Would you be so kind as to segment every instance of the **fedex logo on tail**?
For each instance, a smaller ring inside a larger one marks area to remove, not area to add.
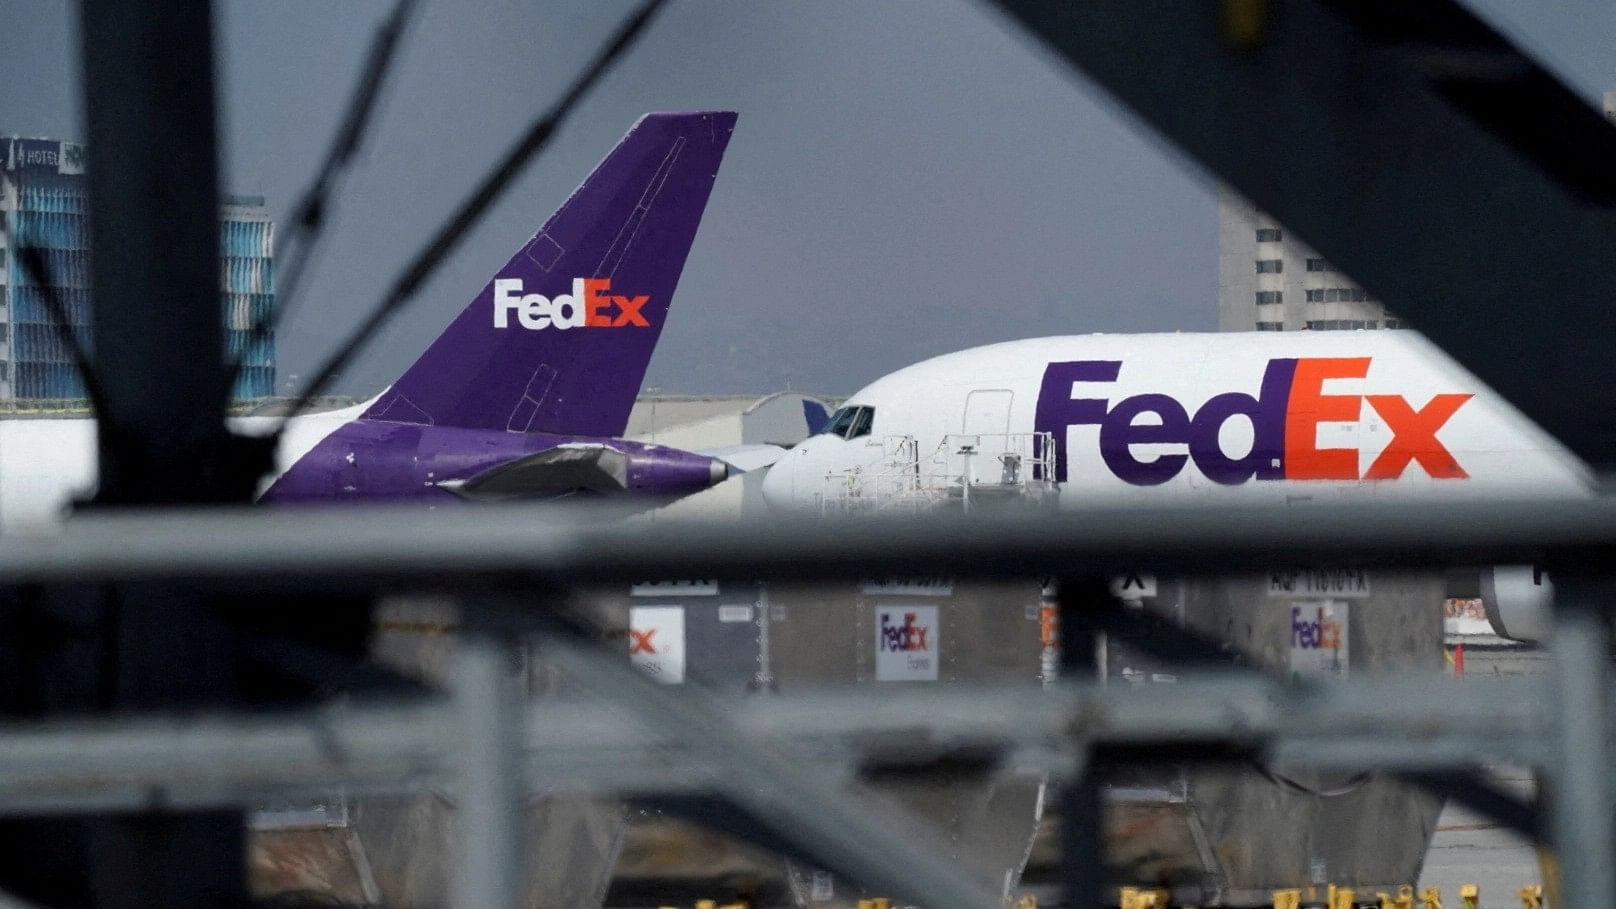
[[[627,296],[605,294],[611,287],[611,278],[573,278],[571,295],[558,295],[552,299],[539,294],[524,294],[522,278],[494,280],[493,309],[493,328],[507,329],[512,313],[521,327],[528,330],[589,328],[651,327],[642,310],[650,299],[649,295]]]
[[[1413,464],[1435,479],[1465,479],[1468,475],[1436,434],[1473,395],[1439,393],[1418,407],[1396,394],[1326,394],[1324,388],[1327,379],[1365,379],[1372,357],[1269,359],[1257,395],[1234,391],[1211,396],[1192,413],[1178,399],[1166,394],[1139,394],[1113,402],[1105,397],[1080,396],[1082,386],[1117,382],[1122,361],[1078,361],[1050,363],[1045,371],[1036,408],[1035,431],[1051,433],[1057,441],[1056,474],[1060,483],[1069,480],[1067,428],[1078,425],[1098,425],[1101,459],[1115,476],[1133,485],[1158,485],[1176,478],[1190,461],[1211,482],[1233,486],[1252,480],[1396,480]],[[1356,448],[1318,447],[1319,424],[1360,422],[1366,404],[1384,422],[1392,437],[1375,459],[1360,473],[1360,451]],[[1253,444],[1248,452],[1232,455],[1225,451],[1219,436],[1225,423],[1238,415],[1250,420]],[[1134,446],[1152,444],[1151,453],[1135,453]],[[1164,454],[1159,446],[1174,446]]]

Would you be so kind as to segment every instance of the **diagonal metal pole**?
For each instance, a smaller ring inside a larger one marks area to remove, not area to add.
[[[381,300],[319,368],[289,409],[285,421],[303,412],[329,386],[387,321],[399,312],[514,181],[528,163],[540,154],[589,90],[626,55],[627,51],[637,42],[667,0],[646,0],[627,17],[552,107],[532,124],[417,254]],[[285,432],[284,420],[278,432]]]
[[[710,772],[715,789],[810,853],[812,858],[864,885],[900,895],[928,909],[991,909],[1001,902],[989,885],[966,873],[923,828],[884,805],[879,814],[842,791],[841,779],[758,746],[722,715],[698,689],[658,684],[617,655],[582,643],[565,631],[545,636],[542,652],[593,694],[609,700],[641,721],[654,735],[679,745]]]

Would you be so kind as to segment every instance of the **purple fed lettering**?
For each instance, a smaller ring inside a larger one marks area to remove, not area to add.
[[[1114,474],[1135,485],[1157,485],[1167,482],[1179,474],[1189,456],[1181,453],[1160,454],[1150,460],[1138,460],[1132,452],[1131,446],[1141,444],[1182,444],[1186,442],[1191,422],[1182,404],[1166,394],[1143,394],[1123,399],[1106,415],[1100,433],[1100,449],[1102,458]],[[1156,414],[1158,423],[1136,423],[1134,419],[1145,414]]]
[[[1036,433],[1050,433],[1055,443],[1055,478],[1057,482],[1067,482],[1069,478],[1067,430],[1072,425],[1099,424],[1104,421],[1108,402],[1105,398],[1073,398],[1073,384],[1079,382],[1107,383],[1116,381],[1122,361],[1069,361],[1049,363],[1045,370],[1036,407],[1034,427]]]
[[[1223,393],[1210,398],[1199,408],[1192,422],[1190,453],[1198,469],[1212,482],[1224,485],[1238,485],[1254,478],[1266,480],[1284,478],[1284,461],[1285,423],[1295,366],[1295,359],[1271,359],[1267,365],[1258,396],[1241,393]],[[1221,446],[1220,433],[1227,420],[1237,415],[1245,415],[1252,424],[1253,440],[1251,451],[1241,457],[1230,457]]]
[[[1112,406],[1107,398],[1074,398],[1073,384],[1080,382],[1115,383],[1122,365],[1120,361],[1077,361],[1049,363],[1043,376],[1035,416],[1035,431],[1049,433],[1056,441],[1055,473],[1058,482],[1070,481],[1069,452],[1065,443],[1069,427],[1076,425],[1098,425],[1100,455],[1107,468],[1122,481],[1139,486],[1161,485],[1177,477],[1189,461],[1214,484],[1236,485],[1252,480],[1278,480],[1286,477],[1285,450],[1287,416],[1297,360],[1289,358],[1269,359],[1257,395],[1235,392],[1214,395],[1192,414],[1183,403],[1168,394],[1152,393],[1125,397]],[[1230,457],[1221,444],[1221,431],[1231,418],[1244,416],[1252,426],[1251,449],[1239,456]],[[1136,457],[1132,445],[1186,445],[1186,450]],[[1146,415],[1156,419],[1140,422]]]

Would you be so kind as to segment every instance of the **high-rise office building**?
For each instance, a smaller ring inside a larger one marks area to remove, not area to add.
[[[89,242],[83,146],[60,140],[0,137],[0,400],[83,398],[83,383],[43,301],[42,290],[17,260],[17,249],[29,244],[41,250],[54,291],[76,333],[87,342],[89,335]],[[227,357],[239,357],[247,349],[250,325],[273,308],[273,226],[261,197],[228,197],[221,208],[220,287],[224,310]],[[272,395],[275,379],[275,351],[273,335],[246,352],[244,366],[233,393],[237,399],[256,399]],[[190,356],[193,352],[177,351],[176,356]]]
[[[1251,203],[1225,188],[1219,195],[1219,330],[1224,331],[1344,330],[1400,328],[1406,326],[1324,258]]]

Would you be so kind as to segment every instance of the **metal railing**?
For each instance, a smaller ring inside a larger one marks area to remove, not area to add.
[[[1019,504],[1048,502],[1059,494],[1055,478],[1056,443],[1051,433],[1006,433],[946,434],[926,457],[922,457],[919,441],[911,435],[894,435],[880,439],[881,455],[870,463],[827,475],[831,492],[821,498],[822,514],[919,513],[950,505],[968,509],[974,504],[1014,501]]]
[[[1030,522],[1024,513],[689,523],[609,524],[564,510],[517,504],[425,514],[400,507],[299,513],[266,509],[86,513],[54,531],[12,536],[0,551],[0,584],[178,578],[221,596],[290,582],[296,590],[459,590],[466,633],[449,695],[395,703],[362,702],[293,714],[59,722],[0,728],[0,813],[37,814],[203,808],[327,793],[443,789],[461,811],[458,869],[479,882],[457,905],[484,905],[516,885],[522,862],[513,814],[531,789],[719,795],[772,825],[827,868],[932,909],[996,906],[995,886],[951,866],[930,832],[888,807],[860,805],[842,786],[852,770],[871,765],[921,766],[962,753],[989,753],[1070,786],[1083,785],[1085,767],[1107,748],[1159,749],[1185,760],[1241,754],[1263,761],[1394,772],[1486,806],[1522,830],[1543,829],[1460,772],[1496,760],[1536,767],[1553,781],[1555,837],[1599,837],[1613,760],[1602,741],[1612,693],[1604,662],[1609,632],[1573,619],[1573,646],[1558,636],[1553,677],[1464,685],[1416,675],[1394,681],[1348,680],[1324,686],[1290,685],[1259,677],[1182,673],[1177,684],[1100,687],[1068,674],[1050,688],[971,686],[948,691],[825,692],[744,702],[650,681],[616,652],[577,637],[564,588],[689,574],[816,579],[948,573],[961,577],[1101,577],[1147,566],[1163,572],[1219,574],[1325,562],[1366,566],[1450,565],[1549,560],[1571,610],[1605,595],[1577,571],[1616,549],[1616,502],[1584,501],[1411,510],[1374,506],[1323,509],[1145,510],[1051,514]],[[589,697],[523,706],[494,680],[506,672],[504,649],[526,636]],[[1074,612],[1063,603],[1061,630],[1134,614],[1099,599]]]

